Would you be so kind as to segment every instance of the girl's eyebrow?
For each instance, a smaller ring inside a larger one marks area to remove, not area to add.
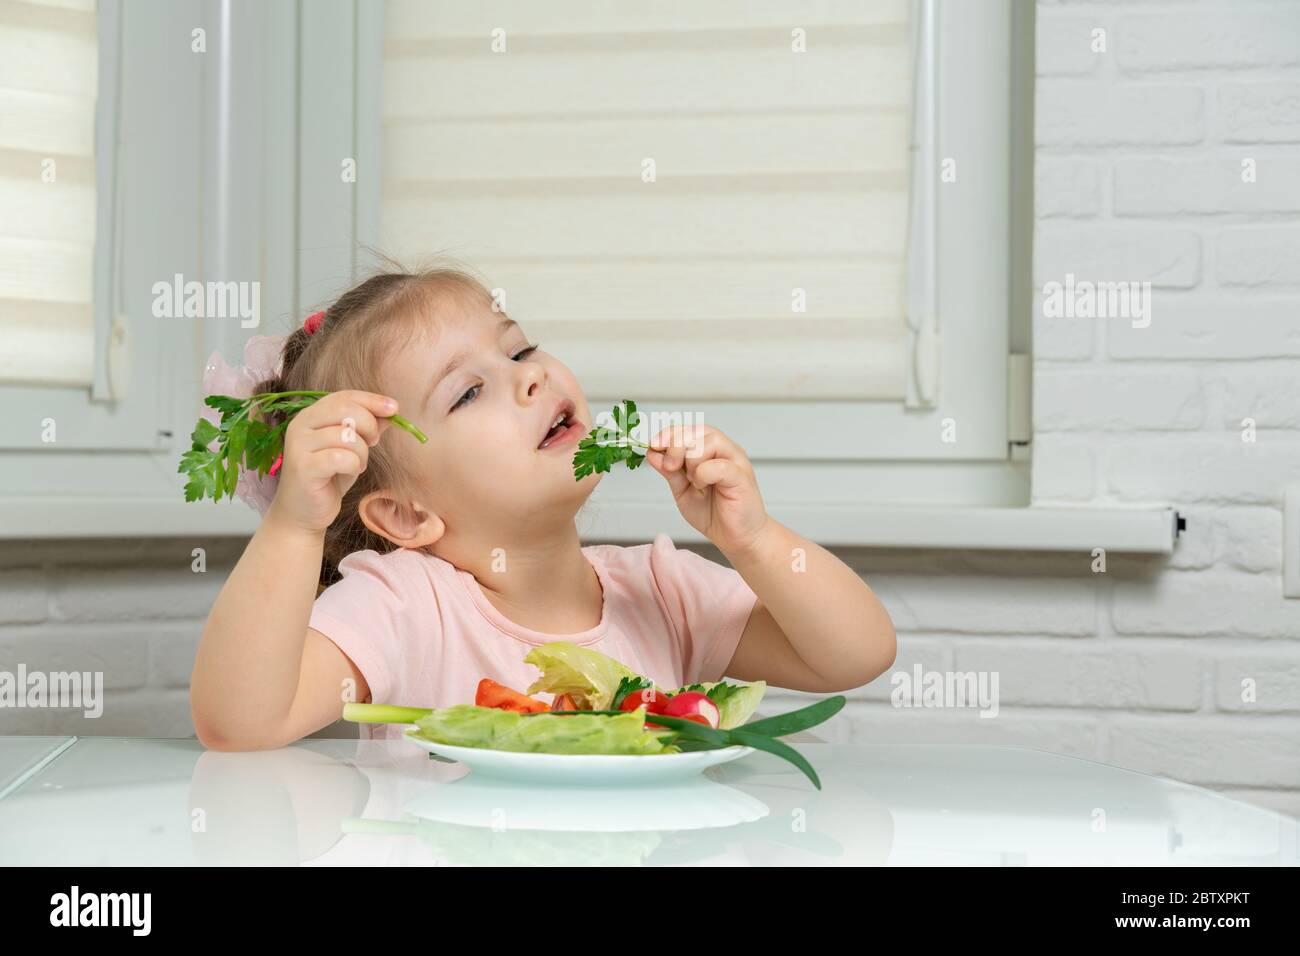
[[[443,380],[462,365],[473,351],[469,349],[463,349],[454,354],[438,375],[433,379],[422,400],[420,410],[424,411],[432,394]],[[518,326],[517,322],[510,318],[506,318],[498,325],[498,338],[507,331]]]

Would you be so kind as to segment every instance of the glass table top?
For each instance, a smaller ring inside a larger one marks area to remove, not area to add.
[[[528,785],[472,774],[464,765],[436,760],[407,741],[308,739],[278,750],[242,753],[207,751],[196,739],[11,737],[0,739],[0,860],[9,865],[880,865],[1215,865],[1295,865],[1300,857],[1300,826],[1295,819],[1186,784],[1043,751],[1001,746],[797,743],[822,778],[820,792],[792,766],[760,751],[672,785],[589,789]]]

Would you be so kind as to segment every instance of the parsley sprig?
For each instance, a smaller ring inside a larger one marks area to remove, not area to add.
[[[624,400],[613,407],[612,415],[615,423],[613,427],[604,426],[595,428],[581,440],[573,458],[575,481],[595,472],[609,472],[613,464],[623,460],[629,469],[635,469],[643,462],[650,447],[632,436],[630,431],[640,423],[640,416],[633,401]]]
[[[716,683],[710,688],[706,689],[703,684],[698,683],[682,687],[676,693],[693,692],[691,691],[704,693],[721,709],[722,705],[734,695],[744,690],[745,685],[727,683],[726,681]]]
[[[209,395],[204,403],[220,412],[220,425],[214,424],[206,418],[200,418],[191,436],[192,448],[182,455],[177,471],[189,478],[185,487],[185,500],[233,498],[241,466],[246,470],[256,470],[260,476],[266,475],[283,452],[285,430],[295,414],[329,393],[321,391],[288,391],[272,393],[259,393],[245,399],[222,395]],[[424,443],[428,439],[415,425],[395,414],[390,420]],[[217,445],[215,451],[208,448],[215,439]]]

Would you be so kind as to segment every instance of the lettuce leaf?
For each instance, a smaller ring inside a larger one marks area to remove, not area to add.
[[[564,754],[620,754],[643,755],[679,752],[675,746],[663,742],[664,733],[644,728],[645,710],[641,708],[618,715],[553,715],[544,713],[531,716],[498,709],[462,704],[435,710],[416,721],[418,732],[412,735],[449,745],[520,752]]]
[[[611,657],[564,641],[554,641],[535,648],[524,658],[525,663],[534,664],[541,672],[541,676],[528,687],[525,693],[530,696],[538,692],[549,692],[556,696],[567,693],[573,698],[577,709],[603,710],[610,709],[615,694],[623,678],[635,678],[639,675]]]
[[[523,659],[543,672],[525,691],[530,696],[540,691],[559,695],[567,692],[573,699],[576,709],[604,710],[617,708],[620,696],[637,689],[652,686],[652,682],[607,655],[563,641],[555,641],[535,648]],[[720,710],[720,729],[739,727],[752,716],[766,691],[766,682],[758,681],[751,683],[705,682],[681,687],[668,693],[675,694],[690,690],[705,692]]]
[[[742,726],[753,714],[765,693],[766,684],[763,680],[751,683],[705,682],[684,686],[670,693],[674,695],[686,691],[704,692],[719,708],[720,729],[730,729]]]

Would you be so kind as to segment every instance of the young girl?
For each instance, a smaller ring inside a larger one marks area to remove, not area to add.
[[[284,340],[279,373],[252,391],[320,390],[331,393],[291,419],[269,507],[209,614],[192,677],[190,704],[199,738],[210,749],[245,750],[284,746],[337,720],[348,700],[435,708],[471,702],[484,676],[523,692],[538,675],[523,659],[532,646],[560,639],[599,650],[666,688],[729,677],[811,692],[835,692],[866,684],[895,660],[895,632],[885,608],[858,575],[828,552],[767,515],[746,453],[713,426],[673,427],[653,436],[647,462],[659,472],[685,520],[717,546],[732,569],[675,546],[664,533],[640,546],[580,545],[574,518],[603,475],[575,479],[571,461],[578,442],[593,426],[593,415],[571,370],[527,338],[472,275],[452,269],[381,273],[354,287]],[[363,724],[362,738],[399,737],[405,727]],[[429,436],[423,444],[388,420],[399,412]]]

